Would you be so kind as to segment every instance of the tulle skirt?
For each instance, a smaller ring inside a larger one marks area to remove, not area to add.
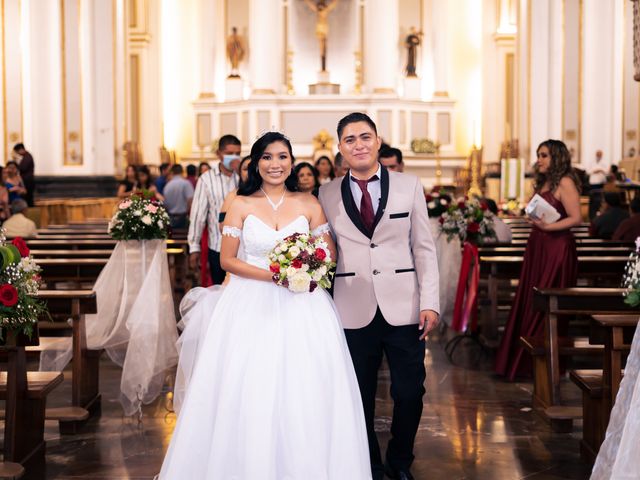
[[[160,479],[326,480],[371,478],[367,440],[360,394],[344,334],[332,301],[326,292],[320,289],[308,294],[295,294],[269,283],[234,277],[225,288],[194,289],[184,303],[189,310],[184,319],[185,329],[179,342],[180,360],[175,394],[178,420],[160,475]]]

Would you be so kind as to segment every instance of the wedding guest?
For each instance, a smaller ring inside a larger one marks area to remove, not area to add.
[[[199,164],[198,171],[198,178],[202,176],[203,174],[211,169],[211,167],[208,162],[202,162]]]
[[[138,175],[135,166],[131,165],[127,165],[125,172],[125,178],[119,182],[119,185],[117,193],[117,197],[121,199],[125,198],[131,195],[136,188],[138,188]]]
[[[492,215],[494,230],[496,237],[495,239],[489,239],[485,240],[485,243],[510,243],[512,240],[512,232],[510,226],[505,223],[498,215],[498,208],[496,203],[493,199],[485,198],[482,200],[487,206]]]
[[[226,214],[235,198],[236,198],[238,189],[230,192],[225,198],[223,204],[220,209],[219,218],[219,226],[221,232],[222,230]],[[240,179],[238,184],[238,188],[242,186],[244,182],[246,182],[248,178],[248,166],[251,158],[249,154],[248,156],[243,157],[238,167],[239,175]]]
[[[170,163],[162,163],[159,168],[160,175],[158,177],[155,181],[157,192],[163,195],[165,186],[167,182],[170,171],[171,165]]]
[[[187,179],[183,177],[183,167],[179,163],[171,167],[169,178],[164,188],[164,205],[169,215],[171,223],[171,227],[175,229],[187,228],[187,220],[194,194],[194,190],[192,185]]]
[[[391,171],[395,171],[401,173],[404,171],[404,166],[402,153],[399,149],[391,147],[387,147],[389,148],[383,149],[379,152],[379,160],[381,164]]]
[[[520,337],[541,337],[544,329],[544,314],[533,309],[533,288],[571,287],[575,286],[577,274],[577,256],[575,239],[570,229],[582,223],[578,180],[571,166],[570,154],[565,144],[558,140],[547,140],[537,147],[537,162],[535,166],[534,191],[555,208],[561,216],[555,223],[547,224],[539,220],[528,219],[533,226],[526,248],[518,288],[516,294],[496,358],[496,372],[512,381],[517,375],[527,374],[531,372],[530,357],[525,355],[519,341]]]
[[[632,214],[628,219],[623,220],[612,235],[612,240],[616,241],[633,242],[640,236],[640,197],[635,197],[631,202],[630,207]]]
[[[314,166],[318,172],[319,181],[321,185],[328,183],[335,178],[335,171],[332,163],[328,156],[320,156],[316,161]]]
[[[17,159],[18,169],[26,190],[25,196],[28,206],[34,206],[35,177],[34,176],[34,159],[30,152],[27,151],[23,143],[19,143],[14,146],[13,151]]]
[[[137,182],[136,191],[146,191],[150,193],[158,199],[158,200],[163,201],[165,197],[158,193],[154,182],[153,182],[149,168],[145,165],[142,165],[137,168]]]
[[[294,171],[298,179],[298,191],[310,193],[317,197],[320,184],[317,170],[309,163],[303,162],[298,164],[294,167]]]
[[[194,189],[195,189],[198,177],[197,176],[197,169],[195,165],[187,165],[186,170],[187,175],[186,179],[191,183]]]
[[[596,152],[595,165],[588,169],[590,189],[594,189],[601,188],[606,182],[606,177],[607,173],[603,164],[602,160],[603,154],[602,150],[597,150]]]
[[[336,178],[340,178],[345,176],[349,169],[349,166],[340,152],[338,152],[334,158],[334,162],[335,174]]]
[[[2,222],[11,216],[11,213],[9,205],[9,193],[3,181],[0,185],[0,222]],[[0,165],[0,178],[2,178],[4,168]]]
[[[627,209],[622,206],[620,192],[604,192],[604,198],[605,206],[604,211],[593,220],[591,229],[594,237],[605,239],[611,239],[613,234],[623,221],[629,218],[629,213]]]
[[[5,186],[9,193],[9,203],[11,203],[15,200],[19,199],[27,193],[22,179],[19,173],[18,164],[14,161],[8,161],[3,172]]]
[[[224,135],[219,139],[217,154],[220,162],[201,176],[196,186],[191,213],[188,238],[190,254],[190,268],[196,270],[201,249],[200,242],[204,228],[207,227],[208,235],[208,257],[211,274],[214,284],[220,284],[224,281],[226,273],[220,266],[220,258],[221,232],[219,228],[219,219],[220,209],[226,196],[232,191],[237,190],[239,178],[237,171],[240,161],[241,144],[239,139],[232,135]]]
[[[37,233],[37,228],[35,222],[25,216],[28,208],[26,201],[20,198],[15,200],[11,204],[11,209],[12,215],[2,225],[5,231],[5,235],[8,237],[35,237]]]

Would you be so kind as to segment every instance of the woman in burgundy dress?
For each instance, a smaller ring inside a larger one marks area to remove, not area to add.
[[[533,310],[533,288],[569,287],[575,286],[577,274],[577,258],[575,240],[570,228],[581,223],[579,192],[579,181],[571,166],[570,154],[565,144],[557,140],[548,140],[538,145],[535,171],[534,188],[536,192],[554,207],[562,215],[556,223],[546,224],[539,220],[529,219],[532,229],[526,249],[518,288],[496,359],[496,372],[513,381],[516,376],[531,373],[531,360],[524,352],[519,342],[520,337],[542,337],[544,329],[543,315]]]

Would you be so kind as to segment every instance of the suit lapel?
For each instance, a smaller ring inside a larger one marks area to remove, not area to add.
[[[387,169],[383,165],[381,168],[381,195],[377,212],[374,221],[373,232],[375,230],[383,215],[385,211],[388,199],[389,193],[389,174]]]
[[[341,192],[343,204],[348,215],[355,227],[368,238],[371,238],[372,234],[368,232],[363,223],[358,209],[355,204],[351,191],[350,184],[350,172],[347,172],[341,183]]]

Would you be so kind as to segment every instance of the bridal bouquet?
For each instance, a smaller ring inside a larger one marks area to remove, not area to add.
[[[155,198],[148,195],[140,194],[136,194],[118,204],[118,210],[109,223],[108,229],[110,236],[116,240],[141,240],[164,239],[168,237],[168,229],[170,224],[170,220],[166,209]]]
[[[466,197],[451,204],[447,210],[439,219],[441,232],[447,235],[447,240],[451,241],[455,236],[459,237],[461,242],[467,241],[478,244],[483,242],[485,239],[495,237],[495,232],[493,226],[493,219],[489,212],[486,203],[475,199],[470,200]]]
[[[624,302],[633,307],[640,305],[640,236],[636,241],[636,251],[631,254],[628,262],[625,268],[622,285],[627,290],[624,294],[625,298]]]
[[[319,286],[326,289],[331,287],[331,280],[335,264],[332,260],[327,244],[321,238],[305,234],[296,233],[287,237],[277,244],[267,257],[271,263],[269,268],[273,275],[273,282],[286,288],[295,293],[312,292]]]
[[[46,306],[37,296],[41,279],[39,274],[41,270],[30,255],[30,251],[23,239],[19,237],[14,238],[10,244],[6,244],[4,230],[0,230],[0,339],[5,331],[13,331],[17,334],[23,334],[31,338],[39,317],[46,311]]]

